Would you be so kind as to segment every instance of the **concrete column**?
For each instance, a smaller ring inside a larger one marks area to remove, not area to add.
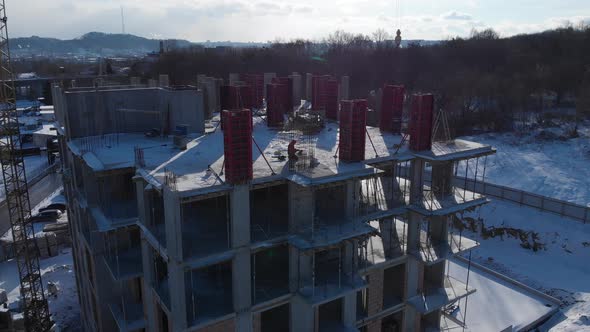
[[[215,112],[220,112],[221,110],[221,100],[220,91],[221,87],[223,84],[223,79],[219,78],[215,78],[214,80],[215,82],[215,86],[216,104],[216,108]]]
[[[133,86],[137,86],[141,85],[141,78],[139,77],[131,77],[130,80],[130,84]]]
[[[185,276],[184,268],[181,263],[170,259],[167,264],[168,268],[168,277],[170,298],[171,312],[169,319],[169,321],[173,322],[174,331],[184,331],[187,327],[186,295]]]
[[[297,106],[296,107],[300,106],[302,98],[302,80],[301,75],[297,73],[294,73],[290,76],[292,80],[292,89],[293,87],[292,94],[293,106]]]
[[[232,285],[234,309],[237,314],[236,319],[236,331],[252,332],[252,316],[250,311],[251,305],[251,265],[250,261],[251,257],[249,248],[241,248],[236,254],[232,262]]]
[[[419,290],[420,284],[423,279],[423,275],[421,272],[420,262],[410,255],[407,262],[406,289],[405,288],[406,298],[410,298],[419,294]],[[404,331],[412,332],[417,331],[417,322],[420,316],[412,306],[407,305],[405,310],[404,321]]]
[[[350,328],[355,328],[356,322],[356,292],[353,292],[346,295],[343,299],[343,321],[342,323],[346,326]]]
[[[230,207],[231,233],[232,248],[238,248],[249,245],[250,241],[250,212],[249,189],[249,185],[235,185],[230,193]]]
[[[433,190],[436,196],[440,198],[449,196],[452,192],[453,168],[453,161],[447,161],[449,162],[437,163],[432,164],[432,180]]]
[[[382,109],[382,104],[383,90],[384,89],[380,88],[376,91],[376,111],[377,123],[378,127],[380,125],[380,121]]]
[[[230,73],[229,76],[229,85],[235,85],[236,82],[240,81],[240,74],[236,73]]]
[[[315,308],[304,300],[301,296],[294,296],[291,301],[291,327],[290,331],[315,331]]]
[[[311,227],[315,209],[313,189],[309,187],[305,187],[289,182],[288,186],[289,194],[289,232],[292,233],[296,232],[302,229]]]
[[[138,218],[141,224],[147,225],[148,218],[150,209],[149,203],[152,202],[146,201],[147,195],[145,188],[145,183],[142,178],[134,178],[135,182],[137,202],[138,208]]]
[[[346,181],[346,204],[347,218],[352,219],[355,215],[355,211],[357,210],[359,202],[359,197],[358,197],[360,189],[361,184],[360,180],[351,179]]]
[[[290,282],[290,291],[294,293],[301,287],[307,285],[311,285],[312,279],[312,253],[302,253],[297,249],[289,246],[290,268]]]
[[[159,86],[162,87],[168,87],[170,85],[169,82],[169,77],[168,75],[162,74],[163,75],[159,75]]]
[[[265,98],[267,94],[266,88],[267,84],[271,84],[272,83],[272,79],[276,77],[277,76],[276,73],[265,73],[263,74],[264,80],[264,94]]]
[[[424,160],[417,159],[411,160],[410,173],[410,179],[411,183],[410,192],[410,204],[414,204],[419,202],[422,200],[423,192],[423,186],[424,182],[423,175],[425,164]]]
[[[182,216],[180,200],[177,192],[172,191],[168,188],[164,187],[163,191],[164,209],[166,245],[167,253],[171,260],[181,261],[183,260],[182,245]]]
[[[305,97],[308,102],[310,102],[312,98],[312,81],[313,76],[311,73],[307,73],[306,76],[305,93]]]
[[[407,248],[408,252],[412,253],[418,251],[420,246],[420,224],[422,221],[423,216],[419,215],[420,214],[414,212],[410,212],[407,227]]]
[[[430,221],[430,236],[433,243],[444,244],[448,244],[448,216],[433,216]]]
[[[154,300],[152,294],[152,285],[155,279],[153,267],[152,250],[150,246],[143,237],[141,241],[142,253],[143,279],[142,288],[142,293],[144,298],[143,303],[144,316],[146,317],[147,328],[148,326],[147,332],[156,332],[157,322],[156,321]]]
[[[341,77],[340,86],[340,97],[339,101],[342,100],[349,100],[350,96],[350,80],[349,76],[343,76]]]

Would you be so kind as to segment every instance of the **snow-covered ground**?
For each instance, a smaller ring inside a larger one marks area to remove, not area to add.
[[[39,211],[39,209],[43,208],[53,203],[65,203],[65,197],[63,194],[63,186],[62,186],[52,193],[31,210],[31,216],[35,216]],[[52,222],[39,222],[33,224],[36,236],[42,235],[43,231],[43,227]],[[4,234],[0,236],[0,240],[5,241],[12,241],[13,238],[11,229],[8,229]],[[65,223],[68,221],[66,212],[57,219],[56,223]]]
[[[464,139],[492,145],[497,149],[497,154],[487,158],[486,181],[559,199],[582,205],[590,205],[590,124],[586,123],[578,129],[580,137],[562,140],[566,135],[566,126],[549,128],[536,129],[526,134],[520,135],[514,133],[490,134],[462,137]]]
[[[44,170],[48,167],[48,161],[46,156],[37,155],[33,156],[28,156],[24,157],[24,162],[26,175],[29,182],[33,178],[38,175]],[[0,175],[0,201],[4,200],[5,195],[5,191],[4,186],[3,179]]]
[[[77,294],[74,269],[71,248],[62,248],[58,256],[48,258],[40,260],[41,272],[52,318],[63,331],[81,331],[79,323],[80,312]],[[13,308],[20,297],[19,290],[19,282],[16,261],[17,260],[13,259],[0,263],[0,288],[7,290],[8,298],[9,308]],[[32,209],[32,215],[36,214],[38,210],[52,203],[62,203],[66,201],[63,195],[63,188],[59,188],[58,190],[51,194]],[[58,290],[56,295],[49,295],[47,286],[49,282],[54,283]],[[42,233],[43,226],[48,223],[35,223],[35,229],[36,233]],[[13,238],[10,230],[0,238],[6,242]],[[57,222],[67,222],[67,213],[63,213]]]
[[[62,331],[80,331],[79,320],[80,312],[79,308],[71,248],[61,249],[61,253],[57,256],[41,260],[42,277],[46,293],[47,293],[47,283],[51,282],[57,285],[58,290],[56,295],[47,295],[50,312],[55,323],[62,328]],[[8,299],[9,307],[13,307],[20,296],[19,291],[19,282],[16,262],[15,259],[0,263],[0,288],[5,289],[8,294]]]
[[[515,279],[561,300],[564,304],[560,317],[556,317],[544,326],[543,331],[590,331],[590,224],[585,224],[553,214],[513,203],[494,199],[491,203],[464,215],[463,219],[466,224],[475,224],[478,230],[477,234],[469,231],[465,235],[481,242],[481,246],[473,250],[472,257],[478,263]],[[523,248],[537,246],[537,250]],[[481,231],[483,224],[485,231]]]

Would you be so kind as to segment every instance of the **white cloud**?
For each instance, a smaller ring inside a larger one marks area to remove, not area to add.
[[[472,15],[455,11],[451,11],[446,13],[441,16],[443,19],[450,20],[471,20],[473,19]]]

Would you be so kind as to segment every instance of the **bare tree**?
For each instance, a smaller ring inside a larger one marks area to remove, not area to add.
[[[389,39],[391,39],[391,34],[386,31],[386,30],[382,28],[378,28],[375,32],[372,33],[373,41],[378,45],[382,44],[384,42]]]

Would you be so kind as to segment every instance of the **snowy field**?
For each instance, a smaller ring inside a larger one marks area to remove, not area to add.
[[[564,302],[562,312],[544,326],[540,331],[590,331],[590,224],[584,224],[554,214],[542,212],[533,208],[494,199],[490,204],[484,206],[473,212],[466,213],[463,217],[464,224],[476,225],[477,233],[468,232],[464,235],[481,241],[481,246],[472,251],[474,261],[548,294]],[[537,251],[532,250],[536,247]]]
[[[487,158],[486,181],[492,183],[527,191],[582,205],[590,205],[590,124],[587,123],[579,128],[580,137],[563,140],[559,138],[565,134],[565,130],[561,127],[537,129],[525,135],[518,135],[514,133],[495,134],[486,134],[474,136],[460,137],[464,139],[491,145],[497,149],[497,154]]]

